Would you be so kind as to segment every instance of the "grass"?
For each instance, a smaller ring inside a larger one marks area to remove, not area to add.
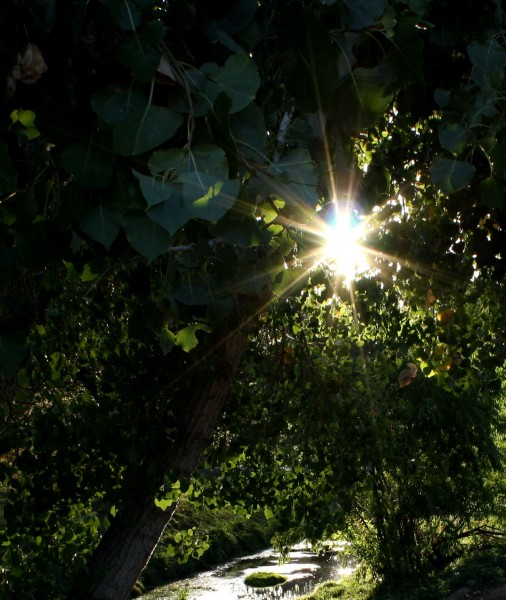
[[[247,576],[244,581],[246,585],[253,587],[264,587],[275,586],[286,582],[288,578],[283,575],[274,572],[258,571]]]
[[[454,561],[441,572],[410,583],[400,583],[396,586],[386,590],[369,579],[365,578],[359,579],[355,576],[348,577],[338,582],[328,582],[321,585],[311,594],[306,596],[300,600],[433,600],[446,597],[465,585],[473,589],[486,590],[500,585],[506,581],[506,545],[498,543],[469,550],[459,558]]]

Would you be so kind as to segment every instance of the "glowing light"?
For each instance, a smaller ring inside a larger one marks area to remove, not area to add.
[[[329,216],[326,220],[323,233],[323,261],[337,274],[341,275],[348,285],[359,273],[366,271],[369,267],[365,248],[362,244],[364,233],[362,224],[352,209],[349,203],[342,205],[336,202]]]

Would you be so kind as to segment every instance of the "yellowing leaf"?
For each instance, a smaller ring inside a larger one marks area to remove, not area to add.
[[[415,363],[407,363],[406,368],[401,371],[398,376],[398,380],[399,388],[402,388],[408,385],[410,385],[413,379],[417,377],[418,367]]]
[[[426,307],[430,307],[437,301],[437,297],[433,294],[432,290],[429,288],[426,293],[426,296],[425,301]]]
[[[453,310],[449,309],[446,310],[442,311],[441,311],[436,315],[437,321],[443,325],[445,325],[449,323],[453,318],[455,314]]]

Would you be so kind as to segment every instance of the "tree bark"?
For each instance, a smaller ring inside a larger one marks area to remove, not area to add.
[[[175,505],[163,512],[154,502],[157,489],[150,489],[147,482],[140,482],[136,492],[130,492],[128,504],[113,520],[92,556],[86,574],[75,582],[68,596],[68,600],[127,600],[137,580],[152,554],[165,528],[175,511]],[[220,416],[234,375],[238,367],[246,345],[246,334],[238,330],[226,336],[217,349],[220,358],[211,360],[213,378],[209,383],[197,387],[184,406],[184,413],[178,418],[178,442],[161,455],[157,470],[160,486],[168,470],[176,470],[183,477],[190,475],[197,465]]]

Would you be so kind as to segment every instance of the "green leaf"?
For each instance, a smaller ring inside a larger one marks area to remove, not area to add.
[[[143,8],[148,9],[151,7],[150,0],[105,0],[105,7],[109,10],[110,14],[119,27],[124,30],[133,30],[140,25],[142,16],[141,12]]]
[[[268,521],[272,519],[274,519],[274,515],[273,511],[269,508],[265,507],[267,508],[264,508],[264,515],[266,520]]]
[[[440,108],[444,108],[448,106],[450,101],[450,92],[441,88],[437,88],[434,92],[433,96],[435,100]]]
[[[127,117],[130,112],[140,111],[144,111],[148,105],[148,101],[147,97],[131,89],[125,90],[116,86],[108,86],[95,94],[92,98],[91,103],[94,110],[101,120],[110,125],[117,125]]]
[[[477,42],[470,43],[467,48],[470,59],[475,67],[486,73],[493,74],[502,73],[506,62],[506,49],[501,46],[497,40],[497,38],[493,38],[491,41],[485,44],[480,44]]]
[[[445,194],[451,194],[466,187],[470,182],[474,174],[475,170],[474,166],[467,162],[438,157],[434,162],[430,168],[431,178],[432,182]]]
[[[148,207],[152,207],[165,201],[168,199],[171,193],[171,187],[169,182],[161,177],[157,177],[147,176],[133,170],[134,175],[139,181],[140,187],[144,197],[146,200]]]
[[[373,68],[357,68],[337,82],[332,111],[333,119],[340,128],[351,130],[355,130],[367,127],[373,126],[384,112],[392,100],[393,96],[388,85],[395,81],[396,75],[393,69],[387,65],[379,65]]]
[[[176,336],[173,332],[166,328],[163,328],[160,332],[158,337],[159,343],[163,353],[166,354],[170,352],[176,343]]]
[[[12,192],[17,189],[17,174],[12,165],[9,158],[7,146],[4,142],[0,141],[0,194]]]
[[[96,207],[89,212],[81,219],[79,223],[81,230],[93,239],[109,249],[110,245],[116,238],[120,229],[120,218],[119,213],[113,211],[101,205]]]
[[[129,242],[134,249],[149,260],[153,260],[162,254],[167,251],[172,239],[168,232],[150,219],[144,212],[135,212],[125,216],[123,220],[123,226]]]
[[[261,109],[252,102],[250,105],[243,110],[230,117],[230,129],[240,154],[246,158],[261,160],[265,156],[267,139],[264,115]]]
[[[344,26],[351,29],[361,29],[366,28],[376,23],[384,12],[387,3],[386,0],[348,0],[345,4],[347,13],[348,13],[344,20]]]
[[[235,54],[230,56],[227,60],[223,68],[217,68],[216,65],[208,65],[202,67],[204,71],[210,74],[211,81],[216,85],[211,84],[208,88],[208,95],[213,103],[221,91],[226,93],[232,101],[232,105],[230,110],[231,114],[238,112],[246,107],[255,97],[260,84],[260,78],[257,70],[252,60],[247,56]]]
[[[63,152],[61,158],[63,165],[67,171],[73,175],[77,183],[82,186],[91,189],[99,189],[107,187],[110,183],[112,179],[114,170],[114,162],[111,154],[103,151],[90,143],[89,145],[79,144],[74,144],[66,148]]]
[[[431,0],[404,0],[408,6],[418,17],[422,17],[428,9],[429,1]]]
[[[493,174],[502,179],[506,179],[506,139],[500,139],[495,146],[491,152],[491,159],[493,167]]]
[[[289,92],[294,98],[297,108],[302,111],[312,113],[329,110],[332,99],[332,95],[338,75],[339,56],[336,44],[327,28],[316,22],[307,19],[302,7],[294,7],[291,27],[280,33],[280,42],[288,55],[293,57],[293,64],[287,69],[286,78],[286,85]]]
[[[303,268],[291,268],[283,271],[282,275],[277,283],[273,284],[272,289],[273,293],[280,297],[289,296],[299,294],[301,289],[307,282],[309,275],[308,269]]]
[[[179,302],[186,305],[192,305],[196,306],[203,305],[207,305],[211,300],[211,295],[210,291],[207,287],[199,286],[200,285],[183,284],[174,292],[174,298]]]
[[[182,123],[181,115],[162,107],[150,105],[146,109],[129,111],[128,117],[117,126],[113,133],[113,146],[121,155],[138,155],[163,143],[173,136]]]
[[[35,125],[35,120],[36,116],[34,112],[30,110],[17,109],[12,112],[10,116],[13,124],[19,122],[26,127],[30,127]]]
[[[178,186],[172,186],[170,196],[168,200],[148,209],[147,214],[151,220],[159,225],[172,235],[174,235],[182,225],[192,218],[192,213],[184,206],[182,198],[182,193]]]
[[[408,16],[400,18],[395,28],[395,33],[392,39],[392,47],[389,57],[395,65],[397,70],[396,78],[398,86],[406,86],[411,83],[423,84],[424,80],[423,69],[423,41],[416,26],[419,19],[415,16]]]
[[[188,155],[186,161],[186,166],[183,171],[197,171],[209,175],[215,176],[220,179],[228,177],[228,164],[224,150],[218,146],[210,145],[202,145],[194,147]]]
[[[215,176],[197,172],[190,172],[188,173],[180,173],[177,179],[183,183],[183,201],[185,206],[193,217],[209,221],[215,222],[223,216],[234,204],[238,195],[240,187],[240,180],[222,180],[224,181],[217,180]]]
[[[459,154],[466,146],[472,136],[471,132],[466,128],[456,123],[444,123],[438,127],[438,136],[442,147],[450,152],[454,154]]]
[[[198,342],[196,335],[196,331],[204,331],[209,333],[211,330],[207,325],[196,323],[197,324],[192,324],[182,329],[177,333],[176,338],[176,345],[180,347],[185,352],[189,352],[197,346]]]
[[[249,218],[237,219],[239,218],[228,218],[226,214],[217,224],[213,231],[213,236],[220,239],[229,244],[245,248],[257,246],[266,242],[266,233],[260,229],[256,220]]]
[[[504,204],[504,186],[500,185],[500,184],[493,175],[480,182],[480,194],[482,203],[490,208],[502,208]]]
[[[287,205],[296,206],[300,206],[315,207],[318,201],[317,187],[318,183],[318,175],[314,164],[308,150],[304,149],[292,151],[285,155],[280,161],[269,168],[269,174],[276,176],[276,182],[268,181],[272,189],[272,193],[283,199]]]
[[[170,149],[168,150],[159,150],[153,153],[149,159],[148,164],[149,170],[153,175],[162,174],[173,171],[177,171],[182,164],[184,159],[184,155],[181,149]]]
[[[141,81],[151,81],[160,62],[162,52],[159,45],[165,34],[166,30],[165,26],[159,21],[147,23],[129,35],[120,45],[117,52],[118,58],[125,64],[131,68],[133,77]]]

